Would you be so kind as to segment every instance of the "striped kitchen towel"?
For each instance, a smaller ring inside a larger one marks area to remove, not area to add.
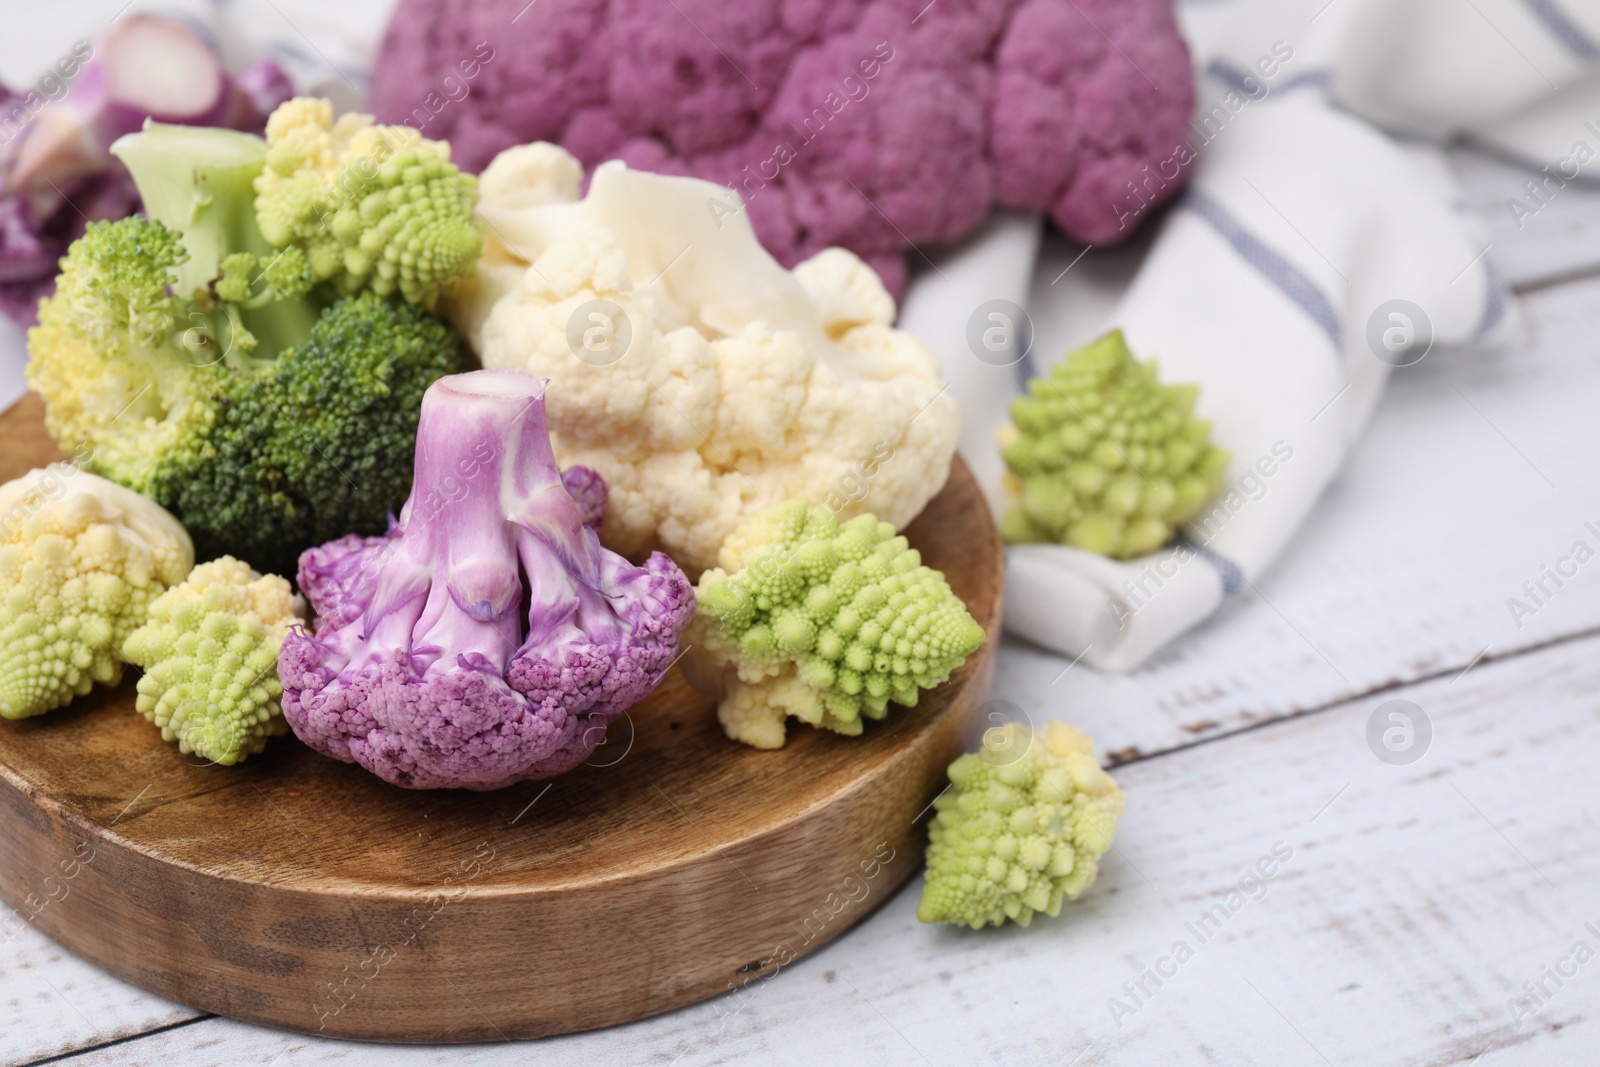
[[[1481,12],[1504,23],[1506,35],[1460,30],[1461,12],[1430,4],[1373,0],[1221,1],[1184,9],[1203,84],[1190,140],[1145,177],[1150,189],[1184,169],[1190,185],[1180,201],[1133,246],[1089,253],[1047,241],[1026,289],[1016,287],[1013,257],[1026,251],[1032,231],[1028,220],[1002,219],[977,241],[936,256],[908,290],[901,322],[933,343],[964,412],[962,448],[997,504],[1001,467],[992,438],[1023,378],[1112,327],[1121,327],[1137,356],[1158,358],[1165,381],[1200,383],[1198,411],[1233,458],[1223,489],[1171,546],[1125,563],[1059,545],[1015,545],[1007,551],[1006,630],[1101,669],[1129,671],[1258,580],[1291,539],[1358,439],[1393,369],[1455,345],[1492,342],[1510,333],[1511,308],[1491,265],[1480,225],[1457,211],[1459,196],[1438,149],[1439,140],[1482,129],[1514,129],[1516,114],[1548,114],[1551,90],[1539,68],[1581,89],[1594,12],[1557,12],[1552,1],[1476,0]],[[1025,360],[993,359],[970,344],[969,314],[993,315],[1008,304],[1027,309],[1016,335],[1031,342]],[[1107,209],[1143,222],[1141,188]],[[1439,35],[1460,53],[1427,43],[1438,19],[1456,27]]]

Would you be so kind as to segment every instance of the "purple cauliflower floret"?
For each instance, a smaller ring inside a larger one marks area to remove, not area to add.
[[[487,0],[469,6],[443,0],[399,0],[375,68],[370,105],[381,122],[412,124],[428,137],[451,140],[454,158],[467,170],[480,170],[508,146],[542,140],[563,145],[590,169],[615,157],[637,168],[705,178],[738,190],[761,242],[787,267],[833,244],[850,248],[875,267],[894,294],[902,289],[908,245],[958,240],[976,227],[994,206],[1046,212],[1072,237],[1098,246],[1128,237],[1142,209],[1176,194],[1184,176],[1157,172],[1183,143],[1193,104],[1192,68],[1168,0],[745,0],[540,0]]]
[[[562,483],[576,504],[583,524],[599,530],[603,522],[609,499],[609,489],[603,477],[596,471],[587,467],[576,465],[562,471]]]
[[[165,123],[260,131],[268,113],[294,93],[285,73],[273,62],[265,59],[230,79],[212,40],[180,19],[136,12],[118,19],[92,44],[80,41],[32,86],[15,92],[0,85],[0,311],[24,327],[36,324],[38,301],[54,292],[59,260],[91,221],[123,219],[139,210],[137,187],[122,163],[110,154],[110,146],[119,136],[139,130],[148,117]]]
[[[61,181],[41,192],[7,194],[0,162],[0,312],[24,328],[36,324],[38,301],[53,294],[60,260],[72,243],[83,236],[90,221],[125,218],[139,210],[140,198],[130,174],[108,155],[112,168]]]
[[[348,536],[302,554],[298,584],[318,616],[314,635],[297,630],[284,641],[279,663],[285,717],[299,738],[323,754],[360,765],[399,787],[489,790],[566,772],[585,760],[603,740],[608,725],[651,691],[678,656],[679,635],[696,610],[691,584],[667,555],[655,553],[640,567],[602,548],[589,519],[603,514],[605,485],[593,471],[573,467],[565,477],[585,499],[574,499],[555,463],[545,418],[544,381],[517,371],[480,371],[439,379],[422,400],[413,493],[389,533],[376,537]]]

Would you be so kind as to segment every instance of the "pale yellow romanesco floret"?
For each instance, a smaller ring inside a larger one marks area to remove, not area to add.
[[[728,737],[763,749],[784,744],[786,715],[851,737],[863,733],[864,719],[884,719],[891,702],[914,708],[922,691],[936,688],[982,644],[985,634],[939,572],[922,564],[920,554],[887,523],[865,514],[841,524],[831,509],[794,499],[740,526],[723,547],[720,567],[705,571],[697,590],[697,615],[688,636],[700,656],[725,672],[719,718]]]
[[[1035,735],[1025,725],[1010,723],[987,731],[981,751],[960,756],[949,768],[951,788],[936,799],[927,854],[926,884],[917,912],[921,921],[971,926],[1001,925],[1009,918],[1026,927],[1037,911],[1056,917],[1064,901],[1076,899],[1097,877],[1099,857],[1110,849],[1125,803],[1123,793],[1094,760],[1092,742],[1078,729],[1055,720]]]
[[[1028,384],[1028,393],[1011,404],[1012,422],[996,432],[1008,470],[1001,485],[1010,502],[999,523],[1002,536],[1010,543],[1060,543],[1122,560],[1149,553],[1168,543],[1177,528],[1193,516],[1216,491],[1229,465],[1229,454],[1211,443],[1211,423],[1193,416],[1198,386],[1163,384],[1154,361],[1136,360],[1119,329],[1081,347]]]
[[[170,586],[182,581],[193,565],[193,547],[185,530],[164,509],[132,491],[71,466],[56,463],[0,486],[0,717],[17,720],[43,714],[88,693],[95,683],[115,686],[122,676],[122,642],[145,621],[148,606]]]
[[[262,235],[275,247],[297,245],[305,251],[313,281],[331,280],[344,294],[368,287],[382,296],[398,291],[408,302],[431,305],[445,285],[472,270],[483,243],[473,214],[478,182],[451,162],[449,142],[426,140],[408,126],[374,126],[370,115],[346,114],[334,120],[332,104],[326,99],[298,98],[283,103],[270,116],[265,129],[268,148],[265,168],[255,180],[257,219]]]
[[[728,191],[708,182],[632,171],[618,162],[599,166],[584,200],[576,200],[582,168],[555,145],[537,144],[508,149],[482,173],[480,211],[489,224],[479,272],[456,289],[448,311],[486,367],[520,369],[552,381],[547,400],[554,449],[561,464],[590,466],[605,477],[611,494],[601,538],[624,555],[660,547],[692,575],[715,564],[720,546],[744,520],[796,496],[832,507],[844,518],[869,512],[902,529],[945,483],[960,421],[932,351],[916,336],[893,327],[896,305],[872,269],[847,250],[829,249],[788,271],[762,249],[745,216],[709,211]]]
[[[164,740],[178,742],[180,750],[228,767],[264,750],[269,739],[289,732],[281,707],[282,686],[277,673],[278,652],[291,626],[305,623],[305,606],[286,580],[274,575],[262,576],[242,562],[227,556],[194,568],[187,580],[163,594],[150,606],[148,622],[129,637],[124,647],[126,660],[146,670],[138,685],[137,710],[161,729]]]

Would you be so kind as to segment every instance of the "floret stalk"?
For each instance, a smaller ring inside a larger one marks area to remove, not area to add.
[[[399,520],[404,531],[393,558],[384,566],[363,626],[370,640],[395,626],[416,634],[412,648],[420,669],[440,673],[466,666],[502,673],[523,640],[517,611],[522,605],[524,567],[533,604],[570,601],[571,578],[560,561],[598,581],[598,544],[584,527],[577,506],[565,490],[549,441],[544,412],[544,382],[516,372],[485,372],[440,380],[424,397],[420,417],[413,492]],[[542,552],[529,539],[548,546]]]
[[[277,352],[304,342],[320,310],[307,296],[280,300],[262,308],[213,305],[208,289],[220,275],[223,258],[245,251],[267,264],[279,253],[263,237],[256,220],[254,180],[266,164],[266,144],[260,137],[227,129],[170,125],[147,120],[142,131],[120,137],[110,151],[126,165],[139,191],[147,215],[179,233],[189,258],[174,269],[173,294],[216,309],[206,327],[223,351],[237,347],[230,343],[242,326],[264,352]]]

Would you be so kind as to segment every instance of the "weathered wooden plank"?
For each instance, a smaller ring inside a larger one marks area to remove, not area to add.
[[[1382,763],[1367,746],[1365,728],[1376,701],[1364,700],[1126,767],[1119,774],[1131,808],[1099,884],[1061,919],[1031,929],[975,932],[921,927],[914,918],[916,886],[894,898],[850,937],[738,995],[626,1027],[521,1046],[393,1049],[319,1042],[216,1019],[71,1059],[77,1065],[359,1065],[649,1063],[695,1065],[753,1061],[783,1065],[840,1062],[1055,1064],[1206,1063],[1241,1065],[1587,1064],[1600,1039],[1600,962],[1573,963],[1576,941],[1600,952],[1600,866],[1592,818],[1600,793],[1591,759],[1600,733],[1600,639],[1586,639],[1476,668],[1458,681],[1439,679],[1393,694],[1421,706],[1432,721],[1432,744],[1409,766]],[[1522,1009],[1506,1003],[1553,967],[1578,973]],[[1158,987],[1144,970],[1158,966],[1168,974]],[[1181,940],[1193,954],[1178,963],[1173,950]]]
[[[75,957],[32,928],[9,909],[0,906],[0,1064],[16,1064],[124,1038],[198,1015],[191,1009],[154,997],[123,983]]]
[[[1466,147],[1451,151],[1451,164],[1461,183],[1466,200],[1485,223],[1490,246],[1489,257],[1501,274],[1512,286],[1528,287],[1600,269],[1600,185],[1591,177],[1563,184],[1556,178],[1548,178],[1539,169]]]

